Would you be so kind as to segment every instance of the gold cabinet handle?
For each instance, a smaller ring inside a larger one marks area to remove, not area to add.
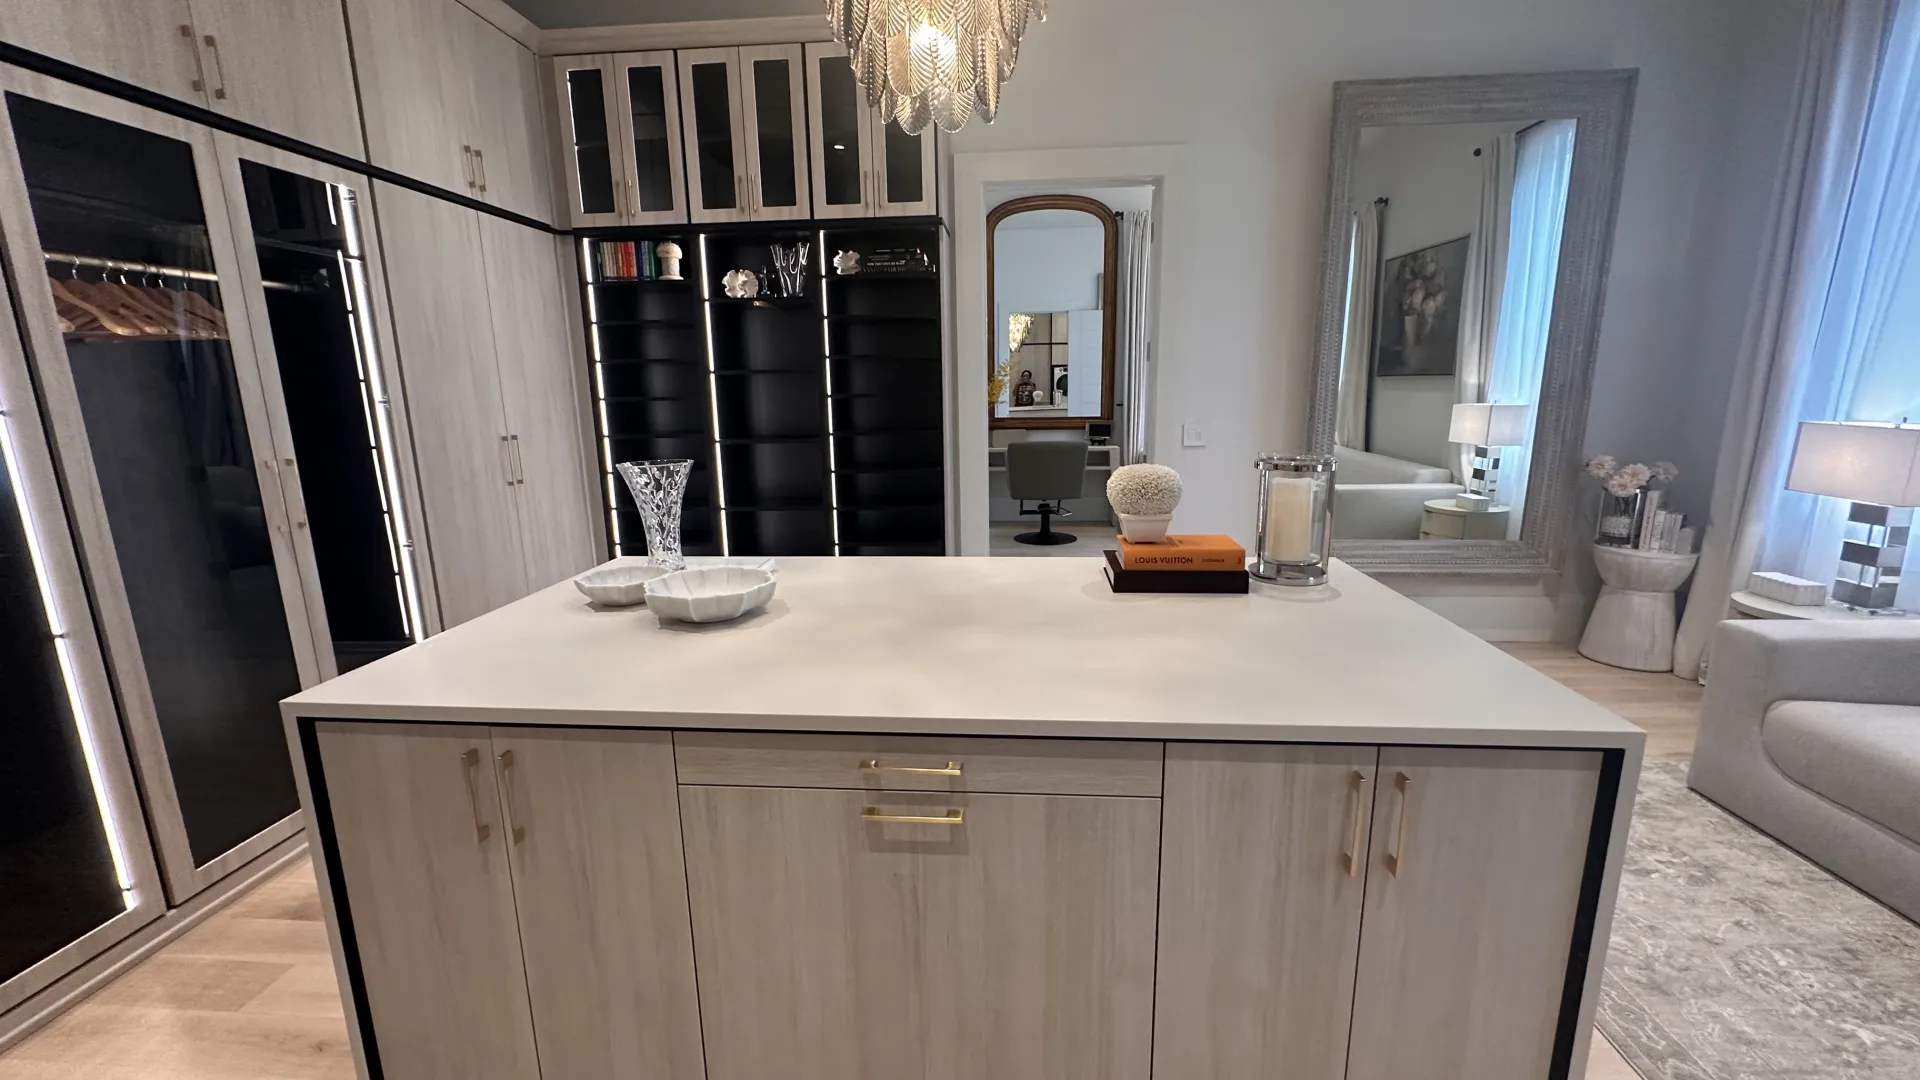
[[[1351,820],[1351,827],[1349,848],[1343,855],[1344,864],[1351,878],[1357,876],[1362,861],[1361,848],[1363,842],[1362,827],[1365,815],[1366,792],[1369,781],[1366,775],[1356,769],[1350,774],[1349,797]]]
[[[512,461],[515,484],[524,486],[526,482],[525,477],[523,452],[521,448],[519,436],[513,433],[509,436],[510,446],[510,454]]]
[[[481,758],[480,751],[476,748],[469,748],[461,756],[464,772],[467,792],[476,832],[476,842],[484,843],[491,837],[491,826],[482,820],[477,788],[476,775]]]
[[[950,825],[958,826],[964,824],[964,810],[960,808],[953,808],[938,816],[889,814],[874,806],[862,807],[861,817],[866,822],[885,823]]]
[[[962,764],[951,760],[943,767],[918,767],[884,766],[877,758],[861,761],[859,768],[863,773],[895,773],[919,775],[958,777],[962,775]]]
[[[502,806],[510,836],[514,844],[524,843],[525,828],[519,824],[514,811],[515,797],[513,779],[515,758],[511,749],[502,751],[497,755],[496,762],[502,785]]]
[[[474,164],[474,148],[470,145],[463,144],[462,148],[463,156],[463,167],[465,174],[465,178],[470,190],[476,187]]]
[[[482,149],[476,147],[473,151],[473,156],[477,187],[479,192],[486,193],[488,189],[484,164],[484,153]]]
[[[500,438],[500,449],[506,474],[505,479],[506,486],[511,487],[515,486],[515,479],[510,435],[503,434]]]
[[[1410,791],[1412,780],[1406,773],[1397,773],[1394,781],[1395,787],[1399,794],[1399,805],[1394,850],[1385,857],[1386,866],[1394,876],[1399,876],[1406,865],[1404,852],[1409,824],[1409,813]]]
[[[209,34],[204,36],[203,40],[213,60],[214,73],[218,80],[218,84],[213,91],[213,96],[217,99],[226,99],[228,95],[225,85],[224,70],[218,43],[214,35]]]

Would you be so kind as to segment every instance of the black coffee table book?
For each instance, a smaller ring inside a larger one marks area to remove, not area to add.
[[[1108,549],[1103,552],[1106,562],[1106,574],[1113,593],[1246,594],[1250,591],[1249,576],[1245,570],[1212,571],[1172,570],[1128,570],[1121,566],[1119,554],[1116,550]]]

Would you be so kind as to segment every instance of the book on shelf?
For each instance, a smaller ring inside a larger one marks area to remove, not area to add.
[[[1244,568],[1236,570],[1130,570],[1121,565],[1121,553],[1113,548],[1103,552],[1106,564],[1105,573],[1111,589],[1116,593],[1246,594],[1250,591],[1249,575]]]
[[[1655,547],[1656,531],[1656,523],[1665,494],[1662,489],[1648,489],[1642,496],[1637,530],[1634,539],[1633,547],[1642,550],[1651,550]]]
[[[596,268],[602,281],[624,280],[650,281],[658,279],[658,263],[655,241],[597,241],[595,248]]]
[[[1117,538],[1120,564],[1123,569],[1180,572],[1232,571],[1246,569],[1245,549],[1224,534],[1170,534],[1160,543],[1133,543],[1123,536]]]

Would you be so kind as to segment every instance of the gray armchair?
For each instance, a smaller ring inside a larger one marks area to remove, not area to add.
[[[1920,920],[1920,618],[1882,621],[1729,621],[1716,629],[1698,739],[1687,780],[1692,788],[1912,919]]]

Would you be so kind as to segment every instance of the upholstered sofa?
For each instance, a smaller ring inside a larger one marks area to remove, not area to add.
[[[1343,446],[1336,446],[1336,492],[1333,526],[1335,539],[1375,539],[1418,540],[1424,502],[1431,499],[1449,497],[1464,490],[1446,468],[1425,465]]]
[[[1692,788],[1908,917],[1920,921],[1920,618],[1881,621],[1729,621],[1715,630],[1699,734],[1687,781]]]

